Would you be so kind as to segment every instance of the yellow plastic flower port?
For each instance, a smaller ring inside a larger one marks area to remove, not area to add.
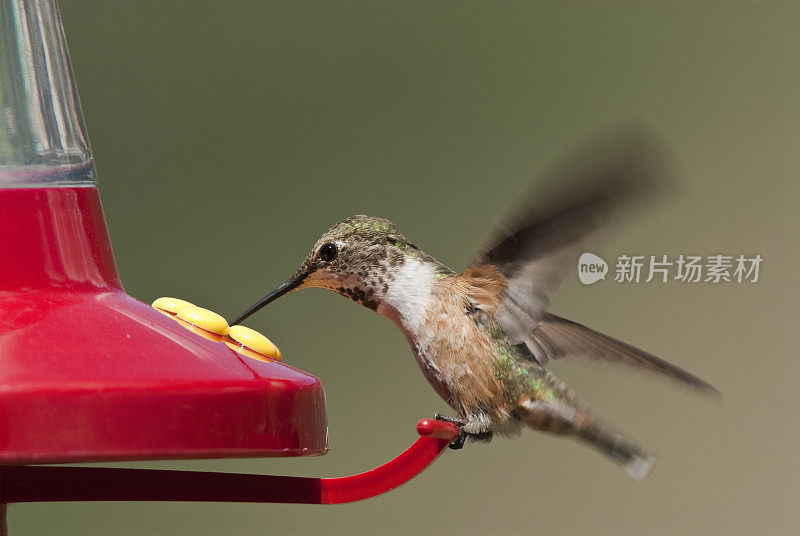
[[[262,334],[250,328],[240,325],[230,326],[228,335],[239,347],[226,342],[227,345],[237,351],[241,349],[250,350],[261,356],[265,356],[270,359],[280,361],[281,359],[281,353],[275,344]],[[240,352],[249,357],[259,358],[246,352]]]
[[[212,333],[223,336],[228,333],[228,325],[226,320],[218,314],[206,309],[192,305],[190,306],[182,307],[177,314],[178,319]]]
[[[185,307],[192,306],[195,305],[185,300],[169,297],[160,297],[153,302],[151,306],[162,312],[165,312],[174,315],[178,313],[178,311]]]

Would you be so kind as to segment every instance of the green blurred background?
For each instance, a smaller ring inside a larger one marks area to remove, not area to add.
[[[598,132],[627,120],[643,120],[666,141],[682,181],[679,195],[637,216],[598,252],[610,260],[618,254],[761,254],[764,260],[758,284],[617,284],[610,280],[587,288],[572,277],[551,303],[553,311],[640,346],[707,379],[724,393],[722,402],[706,399],[662,381],[632,373],[558,365],[555,369],[606,418],[659,454],[661,460],[648,480],[638,484],[601,456],[575,443],[534,433],[447,453],[422,476],[394,492],[361,503],[330,507],[283,505],[111,503],[13,505],[9,513],[11,534],[789,534],[800,524],[798,313],[798,149],[800,145],[800,11],[796,2],[228,2],[62,1],[63,20],[98,169],[104,206],[120,272],[128,292],[146,302],[164,294],[182,297],[231,317],[290,274],[322,231],[343,217],[361,212],[391,218],[424,249],[455,269],[464,265],[504,207],[564,154]],[[331,293],[309,289],[278,301],[249,322],[278,342],[286,361],[321,378],[327,390],[331,452],[320,458],[179,461],[118,464],[124,466],[324,476],[351,474],[384,462],[414,440],[416,421],[446,407],[426,384],[401,333],[386,320]]]

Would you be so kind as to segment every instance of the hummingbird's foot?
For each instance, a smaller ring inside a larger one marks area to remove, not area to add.
[[[459,427],[459,436],[452,442],[447,446],[451,449],[455,450],[459,450],[463,448],[466,439],[469,434],[461,427]]]
[[[446,416],[438,412],[434,412],[434,419],[440,421],[449,422],[455,424],[460,428],[467,424],[466,420]]]
[[[453,423],[459,427],[459,436],[447,446],[454,450],[462,449],[468,435],[463,428],[467,423],[467,421],[463,419],[459,419],[446,416],[438,412],[434,412],[434,418],[435,420]]]
[[[490,441],[493,435],[491,431],[477,433],[465,432],[464,427],[468,422],[467,420],[449,417],[437,412],[434,415],[434,419],[440,421],[449,422],[457,425],[459,429],[459,436],[452,442],[448,445],[450,449],[457,450],[462,449],[468,437],[474,440],[486,441]]]
[[[479,433],[474,433],[466,432],[463,427],[459,427],[460,432],[458,438],[448,445],[450,449],[457,450],[462,449],[467,438],[469,438],[474,441],[482,441],[489,442],[494,434],[490,431]]]

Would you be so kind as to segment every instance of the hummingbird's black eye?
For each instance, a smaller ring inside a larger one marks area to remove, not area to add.
[[[334,260],[338,254],[338,250],[337,246],[333,243],[326,243],[320,248],[319,253],[321,259],[326,262],[330,262]]]

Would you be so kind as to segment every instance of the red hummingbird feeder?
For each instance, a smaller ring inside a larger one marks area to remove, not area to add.
[[[6,504],[15,502],[128,500],[265,502],[331,504],[361,500],[395,488],[424,470],[459,433],[455,424],[425,419],[417,424],[419,438],[397,458],[373,470],[341,479],[129,469],[33,466],[29,464],[180,458],[314,456],[328,451],[324,389],[318,378],[278,361],[250,359],[221,343],[199,336],[124,292],[117,272],[100,201],[93,164],[55,0],[0,0],[0,284],[0,534],[4,533]]]

